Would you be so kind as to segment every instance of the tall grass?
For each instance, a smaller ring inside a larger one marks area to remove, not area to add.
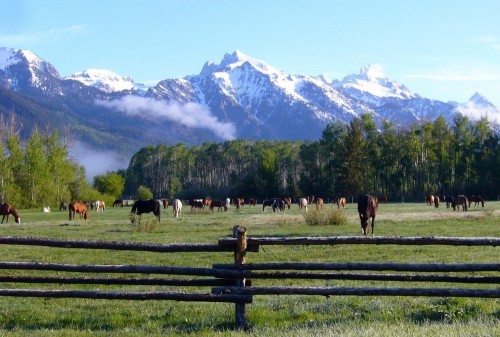
[[[500,336],[500,304],[498,299],[485,299],[335,296],[330,298],[318,296],[255,296],[253,302],[246,307],[252,330],[248,332],[233,332],[234,305],[222,303],[198,303],[167,301],[120,301],[80,299],[0,298],[0,336],[234,336]],[[1,235],[91,240],[149,242],[158,243],[216,243],[219,238],[231,236],[234,225],[246,226],[249,236],[305,236],[360,235],[360,227],[355,205],[349,203],[345,210],[340,210],[347,220],[334,226],[321,222],[310,226],[296,206],[283,214],[262,212],[262,208],[245,206],[238,210],[232,208],[225,212],[182,212],[180,219],[174,219],[170,210],[164,210],[161,221],[154,230],[135,230],[130,221],[130,208],[109,208],[104,212],[90,212],[88,221],[68,221],[68,214],[56,212],[44,214],[37,210],[20,210],[24,224],[9,223],[0,225]],[[371,262],[498,263],[498,247],[402,246],[371,246],[335,245],[331,246],[267,246],[258,253],[247,253],[247,263],[276,262]],[[472,208],[467,212],[454,212],[450,209],[427,207],[423,204],[380,204],[375,235],[398,236],[461,236],[500,237],[500,202],[487,202],[485,208]],[[182,253],[178,254],[98,250],[69,250],[57,248],[1,245],[0,250],[1,261],[32,261],[75,264],[127,264],[210,267],[214,263],[232,263],[232,253]],[[289,281],[253,280],[254,285],[353,286],[372,286],[376,287],[409,286],[401,282],[394,283],[369,281],[305,280]],[[154,286],[129,287],[119,286],[18,284],[2,283],[1,288],[72,289],[89,289],[135,291],[180,291],[176,288]],[[141,223],[154,223],[154,216],[143,213]],[[33,272],[3,270],[1,274],[38,274]],[[323,211],[333,213],[333,205],[325,205]],[[437,285],[422,283],[415,286],[424,287]],[[479,287],[471,284],[459,287]],[[65,274],[54,272],[58,277]],[[456,285],[437,284],[450,287]]]

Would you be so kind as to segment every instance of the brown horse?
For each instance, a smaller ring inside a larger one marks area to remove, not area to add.
[[[480,196],[471,195],[469,199],[469,209],[471,206],[471,202],[472,202],[476,203],[474,205],[475,208],[478,204],[479,203],[481,203],[481,205],[484,209],[484,199]]]
[[[164,209],[168,209],[168,208],[170,204],[168,199],[163,199],[162,201]]]
[[[12,205],[8,203],[4,203],[0,205],[0,215],[3,215],[1,223],[3,224],[5,218],[7,218],[7,221],[6,221],[8,224],[9,216],[11,214],[14,216],[15,220],[16,223],[20,224],[20,217],[19,215]]]
[[[87,220],[88,208],[85,203],[81,203],[74,201],[69,204],[69,219],[70,221],[75,220],[75,214],[78,213],[80,214],[80,219],[82,219]]]
[[[457,209],[458,211],[460,210],[460,206],[462,206],[463,211],[467,211],[467,207],[468,201],[467,197],[464,195],[458,195],[458,196],[454,198],[453,197],[452,206],[455,212]]]
[[[248,202],[248,204],[251,206],[253,206],[251,205],[256,206],[257,201],[255,199],[251,198],[250,198]]]
[[[367,194],[365,195],[361,195],[358,199],[358,211],[360,219],[363,234],[366,235],[368,234],[368,223],[370,218],[372,219],[371,224],[372,236],[374,233],[374,226],[375,226],[374,222],[378,209],[378,201],[376,197]]]
[[[439,208],[440,199],[439,196],[435,195],[437,196],[434,196],[434,202],[435,208]]]
[[[425,202],[426,200],[426,205],[431,206],[434,204],[434,196],[432,195],[428,195],[427,197],[426,195]]]
[[[388,201],[388,200],[387,196],[383,195],[379,195],[381,196],[378,196],[378,202],[381,203],[387,203]]]
[[[338,208],[345,208],[346,202],[346,198],[342,197],[341,198],[337,198],[336,201]]]
[[[123,201],[122,199],[116,199],[113,203],[112,207],[115,208],[113,207],[118,206],[123,207],[124,202]]]
[[[133,204],[131,212],[131,222],[134,223],[136,218],[132,215],[136,215],[140,216],[142,215],[140,214],[153,212],[153,213],[157,218],[160,223],[160,216],[161,210],[160,203],[158,200],[154,199],[151,199],[147,200],[138,200]]]
[[[283,200],[285,204],[288,208],[290,211],[292,202],[290,197],[287,197],[283,199]]]
[[[322,209],[324,203],[323,199],[318,197],[317,199],[316,197],[316,209],[318,210]]]

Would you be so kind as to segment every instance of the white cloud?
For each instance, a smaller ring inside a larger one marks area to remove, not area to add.
[[[96,104],[121,111],[132,116],[147,116],[163,118],[180,124],[190,128],[196,128],[207,129],[213,132],[219,137],[225,140],[231,140],[236,138],[236,127],[231,123],[220,122],[206,107],[196,103],[188,103],[182,104],[176,101],[168,102],[170,103],[149,98],[139,97],[130,95],[111,101],[96,101]]]
[[[458,70],[450,69],[443,69],[423,72],[410,74],[405,76],[406,78],[415,79],[423,79],[433,81],[496,81],[500,80],[500,69],[494,68],[489,69],[481,68],[476,69],[470,69],[466,70],[462,69]]]

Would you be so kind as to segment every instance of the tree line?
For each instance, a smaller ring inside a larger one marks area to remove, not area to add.
[[[319,141],[306,141],[236,140],[219,143],[207,142],[197,146],[188,147],[182,143],[170,146],[164,144],[144,147],[134,154],[127,169],[96,176],[91,185],[87,181],[84,167],[71,158],[67,144],[56,131],[51,134],[34,131],[23,145],[13,120],[6,120],[0,114],[0,201],[12,203],[21,208],[56,206],[63,200],[104,200],[109,204],[116,198],[135,199],[143,195],[150,195],[156,198],[174,198],[189,199],[210,196],[214,198],[237,197],[264,199],[285,196],[294,198],[310,195],[332,198],[337,196],[352,197],[365,192],[386,196],[391,200],[422,200],[427,194],[477,194],[489,199],[498,199],[500,180],[500,142],[498,130],[493,127],[486,118],[474,121],[458,114],[450,124],[441,116],[435,120],[404,128],[387,121],[378,129],[370,114],[365,114],[347,124],[336,123],[326,126]]]
[[[422,200],[426,194],[478,194],[490,199],[497,199],[500,183],[500,153],[499,136],[486,117],[474,122],[458,113],[451,124],[441,116],[431,122],[426,122],[405,128],[386,121],[379,130],[370,114],[364,114],[359,118],[354,118],[349,124],[337,123],[326,126],[319,141],[302,141],[236,140],[219,143],[207,142],[198,146],[188,147],[182,143],[171,146],[163,145],[143,147],[133,156],[127,169],[121,172],[125,179],[125,195],[134,196],[140,186],[149,188],[156,198],[173,197],[187,199],[208,196],[223,198],[229,196],[264,198],[283,196],[298,197],[306,195],[314,195],[326,198],[338,196],[354,196],[365,192],[387,196],[393,200]]]

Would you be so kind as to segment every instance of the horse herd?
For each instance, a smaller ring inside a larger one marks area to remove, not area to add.
[[[471,205],[474,201],[474,207],[478,206],[480,203],[483,208],[485,203],[483,197],[474,195],[468,197],[464,195],[459,195],[455,196],[447,195],[440,196],[436,195],[427,195],[425,199],[426,205],[430,206],[434,205],[434,207],[438,208],[441,201],[446,203],[446,207],[448,208],[452,207],[454,211],[459,211],[461,206],[463,211],[467,211],[467,208],[472,206]]]

